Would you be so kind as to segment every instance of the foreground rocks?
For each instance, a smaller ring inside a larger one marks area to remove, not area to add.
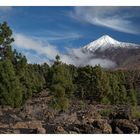
[[[103,131],[101,132],[103,133],[111,134],[112,133],[112,129],[111,125],[106,121],[108,120],[99,119],[95,120],[92,124],[95,128],[98,128]]]
[[[61,112],[54,110],[48,106],[49,100],[52,98],[49,96],[47,91],[44,91],[38,95],[37,96],[32,98],[32,100],[28,100],[24,106],[18,109],[14,109],[9,107],[1,107],[0,105],[0,133],[3,134],[13,134],[11,133],[18,134],[20,133],[25,134],[32,134],[30,133],[39,134],[99,134],[103,133],[106,134],[110,134],[114,133],[117,134],[140,133],[140,119],[132,119],[130,111],[130,108],[127,106],[119,106],[97,105],[93,105],[88,103],[88,102],[83,106],[81,108],[81,101],[76,100],[72,100],[71,104],[69,108],[69,109],[64,112],[61,111]]]
[[[122,130],[121,131],[120,133],[123,133],[128,134],[133,133],[134,135],[134,133],[138,134],[139,130],[137,126],[133,123],[128,120],[124,119],[119,119],[121,120],[116,120],[112,122],[112,126],[114,130],[115,128],[114,134],[116,132],[117,133],[116,129]]]
[[[29,129],[30,130],[31,129],[36,130],[37,133],[44,134],[46,133],[46,130],[43,128],[42,123],[43,122],[36,120],[32,120],[34,121],[22,122],[18,122],[11,128],[16,129],[21,129],[19,128],[25,129]]]

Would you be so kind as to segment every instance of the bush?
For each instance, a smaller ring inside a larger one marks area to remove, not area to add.
[[[131,114],[132,118],[137,119],[139,119],[140,117],[140,111],[139,111],[137,106],[132,106],[131,109]]]
[[[86,105],[84,101],[80,100],[79,102],[79,106],[81,110],[85,108]]]
[[[54,85],[52,86],[52,90],[53,98],[50,105],[51,105],[51,107],[55,108],[53,109],[61,110],[65,110],[68,106],[69,102],[68,104],[68,100],[65,94],[65,89],[59,84]]]
[[[101,116],[108,116],[112,113],[112,109],[102,109],[104,110],[100,110],[99,112]]]
[[[15,74],[15,72],[13,66],[13,65],[10,60],[6,59],[7,60],[0,61],[0,80],[1,78],[0,83],[0,104],[7,105],[9,105],[13,107],[19,107],[22,103],[22,97],[23,95],[21,86],[19,82],[19,80]]]
[[[102,97],[101,104],[108,105],[110,104],[110,102],[108,98],[106,97],[104,97],[103,99]]]

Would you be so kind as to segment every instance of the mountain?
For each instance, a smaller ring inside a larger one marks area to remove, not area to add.
[[[125,48],[138,48],[139,45],[140,47],[140,45],[132,43],[120,42],[114,39],[107,35],[105,35],[96,40],[83,47],[83,50],[86,51],[94,52],[97,51],[105,51],[106,49],[110,49],[114,48],[112,49]]]
[[[101,61],[99,62],[104,63],[102,60],[108,60],[116,64],[113,68],[120,69],[140,69],[140,45],[132,43],[122,42],[118,41],[107,35],[104,35],[98,39],[88,44],[81,48],[81,52],[82,51],[84,55],[81,57],[86,56],[86,57],[84,57],[89,59],[85,62],[88,64],[90,64],[89,62],[101,59]],[[82,60],[84,64],[85,61]],[[90,57],[87,57],[88,55]]]

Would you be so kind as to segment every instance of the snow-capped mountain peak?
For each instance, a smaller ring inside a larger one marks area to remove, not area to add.
[[[96,44],[98,42],[106,43],[107,45],[107,43],[114,44],[119,43],[119,42],[112,38],[108,35],[105,35],[96,40]]]
[[[96,40],[83,47],[84,50],[86,50],[94,52],[98,50],[103,51],[107,49],[116,48],[133,48],[131,47],[137,48],[139,45],[131,43],[121,42],[118,41],[112,38],[108,35],[105,35]]]

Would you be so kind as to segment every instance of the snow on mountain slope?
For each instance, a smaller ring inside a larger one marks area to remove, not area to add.
[[[83,47],[83,49],[89,51],[94,52],[98,50],[101,51],[103,51],[107,49],[116,48],[137,48],[139,45],[140,47],[140,45],[134,44],[132,43],[120,42],[114,39],[107,35],[105,35],[96,40]]]

